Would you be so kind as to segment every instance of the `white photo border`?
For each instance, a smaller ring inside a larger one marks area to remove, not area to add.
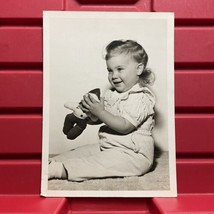
[[[174,85],[174,14],[172,13],[128,12],[69,12],[43,11],[43,44],[44,42],[43,51],[43,122],[42,157],[42,167],[41,190],[41,195],[47,197],[177,197],[176,164],[175,137],[175,116]],[[167,116],[168,132],[167,132],[169,159],[169,176],[170,188],[169,190],[135,191],[98,191],[100,190],[92,191],[80,191],[48,190],[48,160],[50,152],[50,137],[51,133],[50,128],[50,112],[52,107],[50,98],[52,89],[51,82],[51,56],[52,52],[50,40],[52,36],[51,31],[51,19],[57,20],[66,19],[75,19],[84,20],[105,19],[120,20],[124,19],[149,20],[155,20],[162,19],[166,21],[167,35],[167,48],[166,52],[167,56],[166,70],[167,80],[167,91],[166,95],[167,103]]]

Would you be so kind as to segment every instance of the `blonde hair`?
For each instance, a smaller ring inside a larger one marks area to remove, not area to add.
[[[114,56],[121,54],[126,54],[131,56],[133,60],[134,60],[138,63],[142,63],[144,65],[144,69],[141,75],[140,76],[141,81],[142,79],[143,84],[148,84],[150,85],[154,83],[155,77],[154,73],[150,70],[152,69],[147,68],[148,58],[148,56],[146,52],[142,46],[138,43],[136,41],[130,40],[115,40],[113,41],[107,45],[106,50],[105,60],[107,60]]]

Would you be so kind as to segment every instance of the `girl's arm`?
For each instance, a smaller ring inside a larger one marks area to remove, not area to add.
[[[116,131],[122,134],[127,134],[134,130],[135,128],[135,126],[123,117],[113,115],[109,112],[104,109],[104,101],[102,97],[99,103],[93,97],[89,95],[85,95],[83,98],[82,103],[84,112],[89,112],[94,115],[101,121],[107,125],[107,126]]]

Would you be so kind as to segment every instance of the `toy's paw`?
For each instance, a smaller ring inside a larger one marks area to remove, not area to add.
[[[76,107],[73,113],[76,117],[80,119],[84,119],[87,118],[87,114],[83,112],[81,108],[79,107],[80,106]]]
[[[78,105],[78,103],[74,102],[68,102],[64,104],[64,107],[73,111],[75,110]]]

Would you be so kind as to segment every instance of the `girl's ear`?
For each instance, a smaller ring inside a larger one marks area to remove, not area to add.
[[[143,63],[139,63],[137,67],[137,74],[139,77],[142,73],[144,69],[144,67]]]

